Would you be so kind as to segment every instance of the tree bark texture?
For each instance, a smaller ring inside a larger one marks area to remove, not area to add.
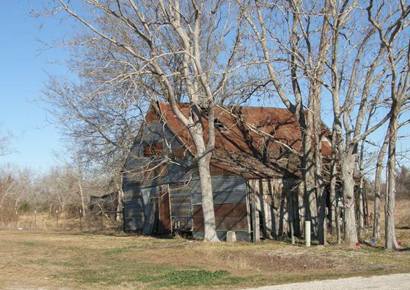
[[[384,140],[384,141],[380,150],[378,154],[376,166],[374,186],[374,202],[373,225],[373,237],[376,241],[380,239],[381,235],[380,234],[380,226],[381,210],[380,205],[381,207],[381,186],[383,166],[383,160],[384,160],[388,145],[388,131]]]
[[[355,198],[354,195],[354,176],[355,158],[355,154],[350,152],[346,152],[343,157],[342,164],[343,193],[344,201],[344,208],[345,230],[345,242],[348,246],[352,247],[356,245],[358,241],[356,226]]]
[[[396,187],[395,180],[396,176],[395,172],[396,162],[396,147],[397,137],[398,121],[398,116],[400,108],[399,102],[395,99],[393,99],[391,117],[390,116],[389,129],[388,151],[387,172],[388,179],[387,182],[387,190],[385,198],[385,248],[390,250],[399,248],[396,238],[395,229],[395,222],[394,218],[395,204]]]

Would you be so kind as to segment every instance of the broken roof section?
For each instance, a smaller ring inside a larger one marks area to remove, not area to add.
[[[211,163],[212,167],[248,178],[268,178],[285,174],[290,174],[296,177],[300,175],[299,165],[302,151],[301,130],[294,114],[283,108],[257,107],[226,107],[216,106],[215,111],[215,126],[216,132],[215,147]],[[195,147],[191,136],[186,128],[173,112],[169,104],[160,102],[148,112],[146,121],[150,122],[160,117],[172,132],[191,153],[195,155]],[[324,157],[331,156],[331,145],[327,138],[323,138],[321,149]],[[178,104],[185,117],[189,115],[190,109],[189,104]],[[208,120],[204,117],[202,121],[204,129],[205,138],[207,140]],[[325,128],[322,133],[328,134]]]

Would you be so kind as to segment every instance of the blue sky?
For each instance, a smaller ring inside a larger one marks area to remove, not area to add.
[[[71,75],[65,68],[65,61],[69,55],[67,49],[55,43],[71,36],[75,27],[66,21],[62,21],[54,17],[44,17],[36,18],[30,15],[31,11],[42,11],[51,2],[47,0],[12,0],[3,2],[0,14],[0,134],[12,133],[10,148],[11,154],[4,156],[0,156],[0,166],[6,163],[14,164],[20,167],[28,167],[38,170],[45,170],[61,161],[56,155],[64,156],[64,141],[56,125],[52,123],[52,115],[48,112],[45,104],[41,102],[42,92],[49,75],[66,77]],[[408,139],[400,139],[398,150],[408,150]],[[381,130],[372,138],[377,144],[385,130]],[[329,109],[325,111],[323,117],[326,121],[331,114]],[[401,133],[406,134],[408,129],[404,129]]]
[[[0,134],[12,133],[10,148],[12,153],[6,156],[0,157],[0,164],[9,163],[15,164],[21,167],[29,167],[42,170],[47,169],[58,161],[55,157],[55,152],[62,152],[64,148],[62,140],[56,127],[51,123],[52,117],[47,111],[45,105],[40,102],[44,85],[50,75],[64,75],[68,73],[64,68],[64,61],[68,56],[63,48],[48,48],[44,43],[52,44],[61,37],[62,32],[69,32],[58,20],[50,18],[36,18],[29,15],[32,10],[40,10],[46,5],[47,1],[34,0],[4,1],[0,10]]]

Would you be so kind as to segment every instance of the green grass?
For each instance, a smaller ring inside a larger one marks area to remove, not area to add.
[[[219,271],[193,270],[181,270],[179,271],[175,271],[169,272],[162,276],[160,283],[156,284],[159,286],[166,287],[171,286],[182,287],[201,286],[224,285],[231,285],[238,284],[244,280],[244,278],[232,276],[229,272],[225,271]]]
[[[217,271],[210,271],[202,269],[193,269],[175,270],[168,266],[162,266],[145,263],[138,264],[122,262],[122,263],[115,262],[108,266],[92,268],[85,265],[77,265],[74,270],[68,273],[62,273],[54,277],[60,279],[74,280],[82,285],[87,285],[92,286],[96,284],[102,285],[113,286],[123,284],[141,283],[150,288],[159,288],[174,287],[181,288],[185,287],[202,286],[231,285],[238,284],[242,282],[244,278],[231,275],[229,272],[221,270]]]

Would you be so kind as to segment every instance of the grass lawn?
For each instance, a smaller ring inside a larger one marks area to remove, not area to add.
[[[226,244],[212,244],[182,239],[160,239],[136,236],[53,233],[42,233],[7,231],[0,231],[0,288],[30,288],[35,287],[85,289],[105,289],[136,288],[141,289],[174,288],[200,289],[211,288],[237,288],[320,279],[361,275],[373,275],[391,273],[410,272],[410,251],[394,252],[387,252],[382,249],[365,247],[355,250],[335,246],[306,248],[302,246],[293,246],[285,243],[268,241],[257,244],[244,243]],[[405,245],[410,246],[410,230],[399,230],[398,237]]]

